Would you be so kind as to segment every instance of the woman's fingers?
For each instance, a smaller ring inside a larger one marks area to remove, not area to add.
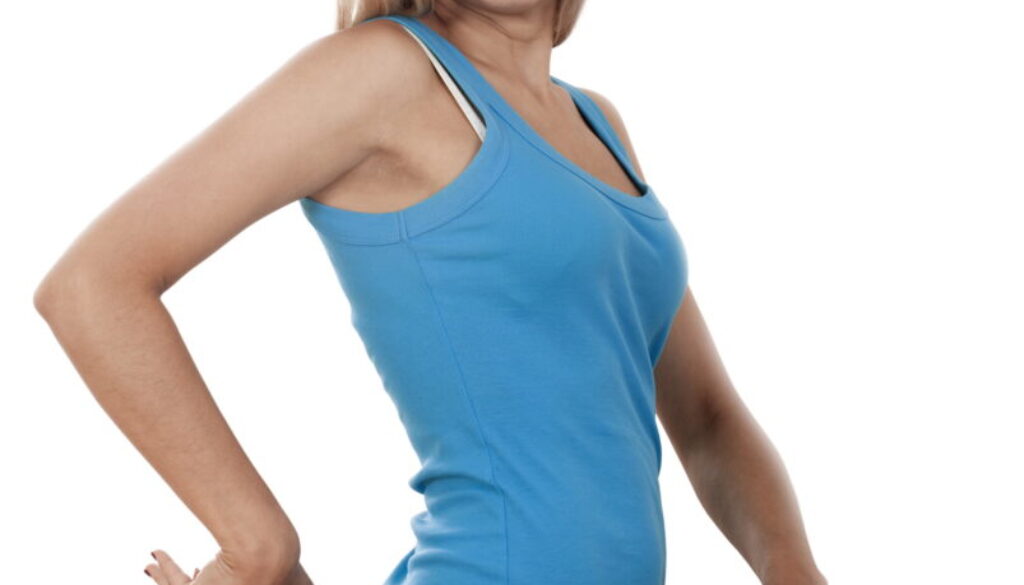
[[[148,564],[144,569],[145,573],[151,577],[157,585],[171,585],[167,577],[163,572],[158,563],[154,562]]]
[[[158,585],[187,585],[192,580],[167,553],[162,550],[158,549],[151,552],[151,554],[158,563],[157,568],[152,572],[154,577],[157,581]]]

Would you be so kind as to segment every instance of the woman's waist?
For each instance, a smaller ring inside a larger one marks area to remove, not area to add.
[[[416,480],[423,494],[427,509],[413,517],[413,525],[420,537],[473,534],[481,538],[508,530],[533,539],[558,538],[577,531],[584,531],[595,545],[618,543],[621,538],[655,539],[662,529],[662,503],[657,468],[643,456],[621,457],[612,451],[599,458],[581,458],[521,453],[513,459],[501,456],[499,451],[490,459],[493,465],[482,474],[456,472],[450,467],[444,472],[434,473],[426,468],[417,473]]]
[[[615,497],[596,496],[591,493],[533,493],[505,490],[498,506],[485,510],[471,505],[443,507],[440,512],[424,511],[414,517],[411,524],[416,537],[416,547],[410,565],[426,576],[432,571],[444,572],[456,568],[472,568],[479,576],[488,573],[499,574],[507,567],[510,583],[558,583],[562,585],[616,585],[629,584],[661,585],[665,564],[665,533],[660,501],[643,495],[635,497],[620,493]]]

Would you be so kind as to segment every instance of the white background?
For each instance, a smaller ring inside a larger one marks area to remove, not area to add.
[[[554,53],[552,74],[609,96],[625,119],[646,176],[666,205],[686,245],[692,288],[738,389],[783,456],[795,485],[817,560],[831,583],[1022,583],[1021,429],[1024,339],[1021,203],[1024,192],[1024,11],[1019,2],[877,0],[780,2],[590,2],[570,39]],[[0,413],[2,553],[6,582],[147,583],[148,550],[164,547],[190,571],[214,554],[213,540],[108,419],[31,305],[33,287],[76,235],[104,208],[306,44],[332,30],[335,14],[331,2],[95,1],[5,4],[0,15],[0,58],[3,62],[0,243],[4,271],[0,297]],[[350,324],[345,300],[321,244],[295,203],[257,222],[180,281],[164,297],[208,384],[251,457],[300,530],[305,564],[317,584],[379,584],[414,541],[408,521],[423,505],[406,483],[419,466],[398,419]],[[669,542],[669,585],[755,583],[754,576],[703,511],[664,435],[662,483]]]

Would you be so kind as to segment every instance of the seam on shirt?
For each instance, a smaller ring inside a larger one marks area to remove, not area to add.
[[[405,214],[401,212],[401,238],[414,238],[443,226],[463,215],[480,202],[493,190],[497,187],[499,182],[507,171],[511,157],[511,147],[508,143],[509,137],[502,134],[498,139],[505,143],[500,146],[499,156],[501,160],[498,165],[479,190],[479,192],[450,214],[422,227],[415,234],[409,235],[405,227]],[[495,128],[495,132],[500,131]]]
[[[505,173],[507,166],[507,156],[506,161],[497,172],[494,177],[493,182],[486,188],[481,190],[480,194],[475,197],[461,208],[449,215],[422,228],[414,234],[407,237],[414,238],[444,226],[449,223],[468,212],[471,208],[483,200],[485,196],[489,193],[496,187],[498,182]],[[403,228],[403,235],[407,234]],[[403,225],[404,223],[404,213],[403,215]]]
[[[502,519],[505,544],[505,581],[506,585],[510,583],[509,537],[506,496],[495,475],[495,467],[492,453],[474,404],[470,396],[461,364],[451,339],[441,311],[428,278],[416,251],[412,240],[408,238],[404,218],[399,219],[401,223],[400,230],[401,236],[410,252],[423,280],[442,331],[446,345],[456,368],[459,378],[459,386],[473,418],[479,438],[486,454],[490,471],[491,484],[500,497],[502,506]]]

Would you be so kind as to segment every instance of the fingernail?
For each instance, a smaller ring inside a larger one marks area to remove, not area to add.
[[[149,573],[148,569],[144,569],[144,572],[146,575],[151,577],[150,573]]]
[[[151,551],[151,556],[155,559],[157,558],[155,554],[155,551]]]

